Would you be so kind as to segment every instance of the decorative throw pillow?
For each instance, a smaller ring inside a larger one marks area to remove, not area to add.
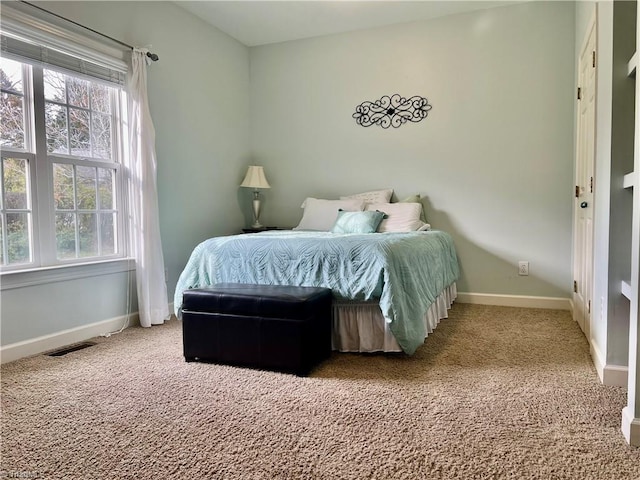
[[[427,222],[425,214],[423,204],[422,206],[421,198],[419,194],[415,194],[417,195],[412,195],[400,201],[399,203],[419,203],[421,206],[420,220],[426,223]]]
[[[360,234],[371,233],[375,233],[385,214],[379,211],[369,211],[351,212],[340,210],[336,220],[330,232],[346,234],[355,233]]]
[[[383,189],[379,190],[371,191],[339,197],[342,199],[351,199],[355,198],[364,200],[366,204],[367,203],[388,203],[393,193],[393,189]]]
[[[380,232],[405,232],[416,231],[424,227],[425,223],[420,220],[420,213],[422,209],[421,204],[415,203],[399,203],[367,204],[366,211],[373,211],[378,210],[388,215],[379,225],[377,231]]]
[[[330,231],[336,219],[340,209],[347,211],[360,211],[364,210],[364,201],[359,199],[339,200],[330,200],[311,198],[305,199],[303,216],[298,226],[293,230],[303,230]]]

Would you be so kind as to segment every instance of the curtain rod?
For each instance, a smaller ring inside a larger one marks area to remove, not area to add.
[[[20,0],[20,2],[28,5],[41,11],[71,23],[77,26],[101,36],[132,50],[134,49],[134,47],[110,36],[86,26],[62,16],[38,6],[24,0]],[[159,60],[158,55],[147,51],[146,55],[154,62]]]

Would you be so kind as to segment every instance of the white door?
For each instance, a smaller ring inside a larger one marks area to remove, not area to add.
[[[577,144],[575,201],[575,240],[573,257],[574,271],[573,299],[574,309],[574,317],[587,337],[590,338],[593,282],[593,213],[595,146],[596,70],[596,34],[594,13],[584,41],[579,60],[578,96]]]

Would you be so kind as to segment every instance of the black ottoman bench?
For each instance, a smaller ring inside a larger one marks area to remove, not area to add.
[[[184,356],[186,361],[205,361],[306,375],[316,365],[331,354],[331,312],[332,294],[329,288],[268,285],[234,284],[214,284],[210,287],[186,290],[183,294],[182,315]]]

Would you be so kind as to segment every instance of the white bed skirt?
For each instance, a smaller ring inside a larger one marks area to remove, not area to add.
[[[332,344],[332,349],[344,352],[398,352],[402,351],[382,315],[378,303],[374,301],[365,302],[334,301],[333,307]],[[453,283],[438,296],[427,312],[424,318],[426,333],[425,337],[434,330],[442,319],[448,317],[448,312],[457,295],[456,283]]]

